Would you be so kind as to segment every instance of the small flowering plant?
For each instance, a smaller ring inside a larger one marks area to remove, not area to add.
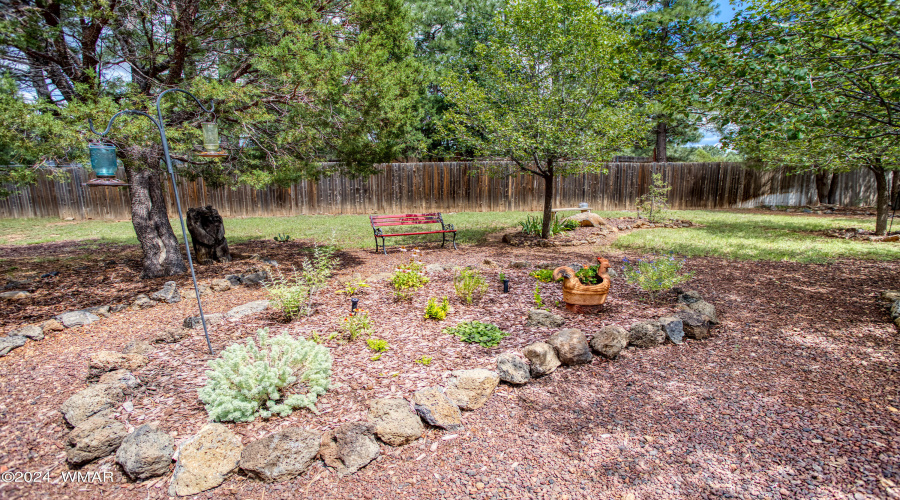
[[[424,312],[424,318],[427,319],[442,320],[446,318],[450,308],[449,301],[445,296],[439,304],[435,298],[429,299]]]
[[[342,332],[352,341],[362,335],[366,335],[370,332],[372,327],[370,318],[367,311],[363,309],[357,309],[352,312],[346,317],[342,319],[341,324]]]
[[[628,282],[636,285],[650,294],[650,300],[654,301],[659,292],[668,290],[675,286],[688,280],[694,276],[694,272],[682,274],[681,272],[686,260],[678,260],[671,253],[669,255],[652,260],[639,259],[633,262],[624,258],[624,273]]]
[[[425,275],[424,266],[420,261],[411,260],[408,264],[398,266],[391,278],[390,282],[394,289],[395,297],[398,300],[410,300],[415,290],[422,287],[429,282],[429,278]]]

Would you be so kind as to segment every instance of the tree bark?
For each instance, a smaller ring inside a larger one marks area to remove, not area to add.
[[[203,264],[211,262],[230,262],[231,258],[228,246],[222,219],[216,209],[209,205],[201,208],[192,208],[188,210],[186,220],[187,228],[190,234],[197,262]]]
[[[887,230],[888,216],[890,209],[890,179],[888,178],[891,172],[884,168],[880,157],[872,158],[868,163],[868,167],[873,173],[875,177],[877,194],[876,199],[876,223],[875,234],[880,236],[886,234]]]
[[[663,163],[667,162],[667,152],[666,148],[667,142],[667,124],[660,120],[656,129],[656,161]]]
[[[817,193],[817,204],[827,203],[828,194],[831,183],[834,176],[831,172],[823,171],[818,171],[815,175],[815,181]]]
[[[834,173],[831,178],[830,184],[827,195],[826,199],[828,204],[837,204],[837,194],[838,182],[840,173]]]
[[[891,186],[890,201],[892,209],[897,207],[898,200],[898,196],[900,196],[900,171],[896,170],[892,172],[892,181]]]
[[[545,184],[545,189],[543,215],[541,237],[543,239],[549,238],[550,234],[549,235],[552,218],[552,207],[554,192],[554,177],[553,173],[552,160],[548,160],[548,174],[543,176]]]
[[[185,273],[187,269],[169,219],[163,193],[159,171],[151,167],[145,167],[140,169],[130,168],[126,162],[126,171],[130,185],[130,195],[133,226],[143,252],[143,267],[140,278],[144,279],[169,276]],[[156,165],[160,159],[156,157]]]

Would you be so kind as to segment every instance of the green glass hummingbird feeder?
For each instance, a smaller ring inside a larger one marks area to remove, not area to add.
[[[221,151],[220,146],[217,124],[214,122],[203,122],[201,125],[203,136],[203,144],[204,152],[199,153],[199,156],[206,158],[219,158],[227,156],[227,152]]]
[[[97,177],[89,181],[84,185],[95,187],[102,187],[109,186],[113,187],[124,186],[128,186],[128,184],[116,178],[116,173],[118,169],[118,164],[116,156],[116,146],[107,144],[89,144],[89,149],[91,166]]]

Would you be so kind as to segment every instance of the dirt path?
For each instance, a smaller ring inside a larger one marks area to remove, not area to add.
[[[783,263],[733,263],[717,259],[690,259],[686,267],[698,273],[689,285],[717,306],[723,322],[713,339],[647,350],[629,349],[614,363],[596,358],[590,365],[560,370],[519,389],[502,385],[484,408],[464,415],[465,430],[454,434],[430,430],[420,441],[403,448],[382,447],[383,456],[352,477],[340,479],[319,464],[291,482],[267,486],[236,475],[201,498],[561,498],[753,498],[888,498],[888,489],[900,484],[900,397],[898,376],[900,337],[876,299],[880,290],[900,288],[894,263],[848,262],[830,266]],[[332,344],[338,388],[322,397],[319,416],[301,410],[284,419],[229,426],[246,442],[291,424],[321,429],[363,417],[367,399],[389,395],[407,395],[416,388],[439,383],[454,369],[491,366],[497,353],[545,338],[551,331],[526,327],[523,316],[531,306],[534,281],[524,270],[503,270],[512,277],[513,293],[503,296],[495,288],[476,306],[456,305],[446,325],[424,322],[419,315],[429,296],[453,295],[450,274],[436,276],[411,305],[392,303],[386,284],[375,284],[361,299],[373,316],[377,337],[387,339],[392,349],[378,362],[371,362],[364,343]],[[196,307],[188,300],[143,311],[126,311],[89,326],[58,333],[0,359],[0,470],[49,471],[53,484],[0,484],[1,498],[166,498],[168,477],[137,484],[126,483],[110,457],[87,465],[81,471],[112,471],[115,483],[62,484],[60,474],[68,469],[62,444],[66,431],[58,407],[85,384],[87,355],[100,349],[120,349],[132,339],[146,339],[161,329],[178,326]],[[140,375],[146,386],[132,398],[135,411],[117,417],[133,426],[156,420],[180,442],[202,427],[206,415],[196,396],[206,363],[202,337],[195,336],[181,343],[160,347]],[[349,307],[344,297],[328,293],[315,316],[286,325],[273,313],[215,327],[212,333],[216,350],[265,326],[305,334],[331,331]],[[457,252],[426,248],[423,261],[474,265],[489,257],[504,265],[513,260],[579,262],[590,259],[589,248],[515,250],[490,244]],[[672,299],[650,307],[637,291],[617,280],[606,312],[600,318],[565,314],[569,324],[591,334],[604,324],[628,325],[672,311]],[[495,350],[464,344],[440,332],[441,327],[463,319],[488,319],[512,334]],[[345,254],[341,275],[383,273],[409,257],[396,252],[386,257],[356,250]],[[266,296],[259,289],[240,289],[213,295],[203,303],[211,313]],[[556,285],[545,284],[544,301],[552,304],[560,295]],[[431,366],[416,365],[413,360],[424,353],[435,357]],[[610,254],[615,269],[624,255]]]

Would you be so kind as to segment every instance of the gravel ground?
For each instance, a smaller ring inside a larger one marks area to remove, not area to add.
[[[898,334],[877,298],[881,290],[900,288],[894,263],[847,262],[831,265],[727,261],[701,257],[686,264],[697,275],[688,285],[717,306],[722,322],[712,339],[646,350],[628,349],[613,363],[596,357],[591,365],[566,368],[519,388],[501,385],[484,408],[464,414],[464,430],[452,433],[430,429],[420,441],[404,448],[381,447],[384,455],[355,475],[341,479],[319,464],[289,483],[267,485],[236,476],[199,498],[850,498],[900,498],[900,393],[898,389]],[[491,367],[497,353],[546,338],[552,331],[524,326],[535,283],[525,270],[502,270],[511,277],[513,294],[501,295],[495,279],[487,296],[471,307],[459,304],[444,323],[426,322],[420,316],[428,297],[453,296],[450,273],[440,274],[409,304],[392,302],[386,283],[375,284],[360,297],[376,324],[374,336],[389,341],[391,350],[375,363],[362,340],[342,345],[332,341],[337,388],[322,397],[319,416],[302,410],[286,418],[229,425],[245,442],[292,424],[321,430],[363,417],[368,399],[390,395],[408,396],[418,388],[442,382],[453,369]],[[63,484],[59,474],[67,470],[62,442],[67,431],[57,408],[85,383],[87,355],[101,349],[120,349],[130,340],[148,338],[161,329],[177,327],[196,308],[188,300],[143,311],[127,311],[89,326],[53,334],[43,341],[26,345],[0,360],[0,471],[50,471],[51,484],[0,484],[1,498],[161,498],[167,496],[168,477],[127,484],[110,457],[84,466],[82,472],[113,471],[114,483]],[[157,420],[181,442],[199,429],[207,417],[196,396],[208,358],[201,335],[176,344],[160,346],[140,375],[147,385],[133,397],[134,412],[119,415],[130,427]],[[274,312],[210,330],[216,351],[262,326],[303,334],[332,332],[349,307],[347,298],[328,291],[314,316],[285,325]],[[488,257],[503,265],[514,260],[566,263],[592,260],[591,248],[514,249],[492,243],[455,252],[427,247],[420,257],[427,263],[478,264]],[[618,279],[603,315],[583,316],[556,310],[589,335],[605,324],[629,325],[673,311],[674,295],[664,295],[657,304],[647,304],[639,292]],[[466,319],[488,319],[512,334],[495,349],[485,349],[440,333],[441,328]],[[345,252],[340,276],[386,272],[410,256],[396,251],[386,257],[363,251]],[[264,290],[242,288],[204,298],[205,310],[216,313],[265,296]],[[542,284],[545,302],[552,304],[562,296],[557,285]],[[632,254],[607,253],[615,269]],[[427,368],[412,362],[422,354],[435,357]]]

